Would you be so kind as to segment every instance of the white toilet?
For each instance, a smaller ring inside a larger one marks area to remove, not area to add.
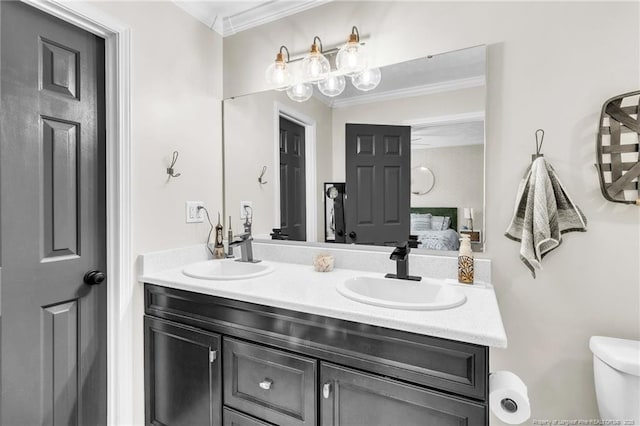
[[[590,348],[593,353],[595,387],[599,412],[602,420],[633,421],[635,425],[640,425],[640,341],[629,340],[598,336],[593,336],[590,340]]]

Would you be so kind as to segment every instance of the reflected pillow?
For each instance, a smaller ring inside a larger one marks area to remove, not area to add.
[[[440,216],[433,216],[431,225],[433,230],[445,230],[449,228],[451,224],[451,219],[450,217]]]
[[[414,213],[410,215],[410,228],[411,233],[416,233],[421,231],[425,231],[432,230],[432,214],[424,214]]]

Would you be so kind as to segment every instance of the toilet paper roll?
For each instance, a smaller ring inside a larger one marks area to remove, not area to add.
[[[508,424],[520,424],[529,419],[531,413],[530,404],[528,397],[527,388],[523,381],[515,374],[509,371],[498,371],[490,374],[489,381],[489,405],[492,412],[502,421]]]

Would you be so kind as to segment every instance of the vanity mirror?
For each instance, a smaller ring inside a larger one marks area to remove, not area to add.
[[[266,91],[224,100],[225,217],[238,211],[241,201],[251,201],[253,209],[253,233],[255,238],[268,238],[273,228],[280,228],[289,239],[300,241],[391,245],[415,235],[419,247],[434,250],[457,250],[460,230],[465,230],[464,209],[473,209],[474,231],[484,236],[484,165],[485,143],[484,120],[486,96],[486,46],[479,46],[380,67],[383,81],[371,92],[361,92],[347,86],[340,96],[329,98],[316,91],[311,99],[299,103],[291,100],[281,91]],[[344,188],[344,194],[331,192],[333,198],[326,196],[329,187]],[[266,167],[267,172],[261,185],[256,178]],[[483,250],[484,240],[473,244],[475,250]],[[342,204],[336,209],[326,201]]]

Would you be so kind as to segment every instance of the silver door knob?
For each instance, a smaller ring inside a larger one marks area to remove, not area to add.
[[[106,275],[103,272],[95,270],[94,270],[87,272],[84,276],[83,280],[85,284],[90,285],[98,285],[102,283],[106,279]]]
[[[270,390],[273,384],[274,383],[272,379],[268,378],[265,378],[264,380],[259,383],[260,388],[266,390]]]

